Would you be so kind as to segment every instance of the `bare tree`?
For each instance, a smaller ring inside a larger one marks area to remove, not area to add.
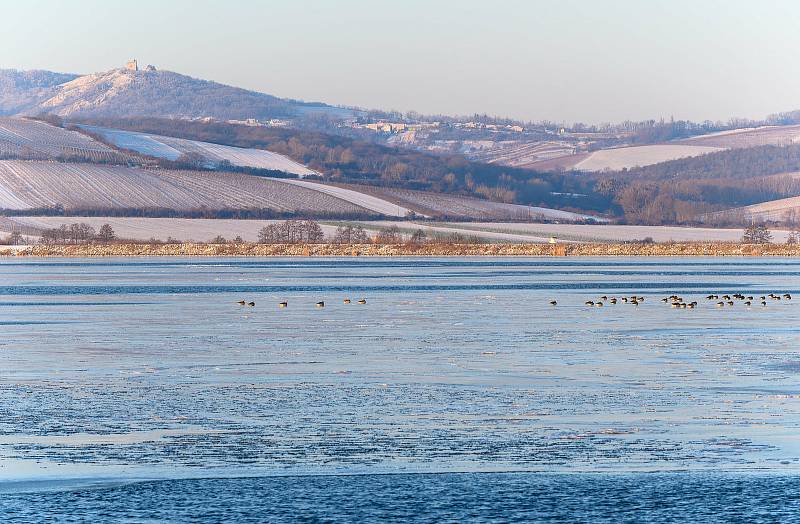
[[[402,234],[398,226],[392,226],[378,233],[376,237],[376,243],[383,244],[396,244],[402,242]]]
[[[349,225],[336,227],[337,229],[332,241],[337,244],[353,244],[353,227]]]
[[[105,242],[109,242],[115,240],[116,236],[111,225],[107,223],[102,225],[96,237],[98,241]]]
[[[743,235],[742,240],[743,243],[752,244],[762,244],[771,242],[772,238],[772,234],[766,226],[762,224],[753,224],[746,228]]]
[[[324,242],[324,233],[320,225],[316,222],[312,220],[307,220],[303,222],[304,235],[305,237],[305,242],[310,243],[320,243]]]
[[[8,242],[12,245],[19,245],[23,243],[24,241],[22,234],[18,231],[14,230],[16,231],[12,231],[8,238]]]
[[[263,228],[259,232],[259,243],[319,243],[324,242],[324,234],[320,225],[316,222],[312,220],[299,221],[295,220],[288,220],[280,223],[273,223]]]
[[[359,224],[353,228],[352,233],[352,237],[351,239],[353,243],[358,244],[365,244],[370,243],[370,238],[361,226]]]
[[[425,243],[427,239],[427,235],[425,231],[421,229],[417,229],[413,234],[410,239],[410,243],[415,244]]]

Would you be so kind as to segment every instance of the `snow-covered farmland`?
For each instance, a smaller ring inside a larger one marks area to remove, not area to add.
[[[340,214],[367,213],[364,208],[326,193],[285,183],[281,180],[233,173],[146,170],[115,166],[70,163],[11,161],[0,161],[0,208],[23,209],[61,205],[67,208],[136,208],[155,207],[175,209],[219,208],[266,208],[284,212]]]
[[[740,241],[744,230],[733,228],[728,229],[656,226],[501,223],[442,223],[395,221],[360,221],[360,225],[371,234],[395,225],[407,236],[417,229],[423,229],[432,237],[456,233],[468,237],[477,237],[490,242],[540,243],[548,242],[553,235],[561,242],[616,242],[640,240],[650,237],[659,242],[677,241]],[[219,235],[230,240],[240,235],[245,241],[257,241],[259,229],[276,221],[264,220],[146,218],[94,217],[10,217],[0,220],[0,233],[5,234],[16,230],[35,237],[41,230],[79,222],[87,223],[97,230],[106,222],[111,225],[118,237],[133,240],[165,240],[171,238],[183,241],[207,241]],[[335,233],[338,222],[323,222],[322,229],[329,238]],[[788,231],[773,230],[774,242],[786,242]]]
[[[130,132],[107,128],[101,128],[81,125],[80,127],[93,134],[102,137],[102,139],[120,149],[136,152],[147,156],[175,161],[181,156],[182,152],[163,143],[145,134]]]
[[[207,241],[219,235],[231,240],[239,236],[246,241],[257,241],[259,230],[275,221],[268,220],[202,219],[158,218],[97,217],[10,217],[0,222],[0,231],[7,233],[14,230],[30,233],[34,236],[45,229],[56,228],[63,224],[86,223],[98,230],[104,224],[110,224],[118,238],[145,241],[152,238],[166,242],[169,238],[187,242],[193,241],[200,242]],[[322,230],[328,236],[335,234],[336,226],[322,224]]]
[[[413,210],[390,201],[362,192],[342,187],[329,185],[306,181],[287,179],[280,179],[283,182],[310,189],[328,194],[383,215],[390,216],[405,217]]]
[[[406,230],[413,230],[419,227],[431,233],[455,233],[482,238],[488,241],[527,242],[548,242],[551,237],[556,237],[558,241],[577,242],[616,242],[642,240],[650,236],[655,242],[712,241],[741,241],[744,229],[728,228],[727,229],[667,226],[643,226],[594,224],[545,224],[523,223],[481,223],[477,222],[457,223],[402,222],[382,221],[361,223],[388,227],[394,224]],[[774,230],[773,235],[776,242],[785,242],[789,232]]]
[[[465,141],[461,151],[474,160],[480,162],[493,163],[515,167],[526,167],[531,166],[539,162],[572,155],[575,153],[575,147],[571,143],[554,141],[531,142],[504,141],[500,142],[484,141],[489,143],[474,141],[469,142]]]
[[[62,156],[80,156],[93,161],[105,161],[120,158],[113,149],[78,132],[65,129],[41,122],[22,118],[10,117],[0,119],[0,154],[25,158],[54,158]]]
[[[210,167],[216,167],[220,162],[227,161],[236,166],[281,171],[302,176],[314,175],[316,172],[299,163],[294,161],[283,155],[265,150],[242,148],[192,140],[89,126],[81,126],[86,130],[102,138],[117,148],[134,151],[143,155],[172,160],[177,160],[181,155],[192,153],[197,154],[206,159]]]
[[[791,197],[787,198],[769,201],[748,206],[729,210],[717,213],[716,215],[722,215],[739,216],[760,221],[785,221],[789,220],[794,221],[800,220],[800,197]]]
[[[59,205],[69,208],[82,207],[177,207],[195,207],[208,200],[198,198],[189,191],[161,179],[153,173],[129,168],[86,164],[69,164],[50,162],[0,161],[0,208],[21,209]]]
[[[554,209],[494,202],[468,197],[394,188],[353,185],[347,187],[357,191],[370,194],[411,210],[418,214],[428,216],[463,217],[491,220],[513,219],[535,220],[539,219],[550,220],[573,221],[593,220],[604,223],[605,219],[589,215],[573,213]]]
[[[681,144],[658,144],[654,145],[638,146],[599,150],[592,153],[586,158],[574,165],[577,170],[594,172],[608,170],[618,170],[640,166],[645,166],[682,158],[698,156],[724,149],[720,147]]]
[[[765,126],[753,128],[746,128],[726,131],[684,139],[676,142],[693,145],[718,147],[728,149],[753,147],[767,145],[776,145],[781,146],[800,143],[800,125],[790,125],[786,126]]]

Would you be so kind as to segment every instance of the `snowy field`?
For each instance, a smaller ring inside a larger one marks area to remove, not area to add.
[[[337,226],[347,223],[361,225],[370,235],[396,225],[407,238],[418,229],[424,229],[431,237],[444,236],[455,233],[468,237],[475,237],[494,242],[533,243],[548,242],[553,235],[560,242],[616,242],[642,240],[650,236],[655,242],[714,241],[734,242],[741,239],[744,230],[733,228],[722,229],[662,226],[595,225],[515,223],[482,223],[476,222],[456,223],[396,221],[387,220],[383,221],[321,221],[323,230],[328,237],[334,234]],[[104,224],[109,222],[119,237],[136,240],[165,240],[169,237],[185,241],[206,241],[220,234],[229,240],[240,235],[245,241],[256,241],[261,228],[276,221],[266,220],[202,219],[90,217],[8,217],[0,222],[0,230],[6,234],[14,229],[27,233],[71,223],[86,222],[97,229]],[[784,243],[788,236],[788,231],[772,230],[774,242]]]
[[[675,142],[694,145],[718,147],[728,149],[754,147],[766,145],[777,145],[781,146],[800,143],[800,125],[791,125],[787,126],[767,126],[732,130],[689,138]]]
[[[191,153],[199,154],[206,159],[211,167],[218,165],[221,161],[227,161],[236,166],[262,169],[277,170],[302,176],[318,174],[309,168],[282,155],[265,150],[242,148],[198,141],[89,126],[81,126],[86,130],[100,136],[116,147],[137,152],[144,155],[171,160],[177,160],[181,155]]]
[[[352,203],[363,208],[388,216],[404,217],[411,213],[411,209],[378,197],[372,195],[346,188],[306,181],[287,179],[281,179],[282,182],[324,193]]]
[[[286,183],[281,180],[233,173],[153,170],[90,164],[16,161],[0,161],[0,208],[23,209],[61,205],[67,208],[147,208],[194,209],[205,206],[210,209],[233,208],[262,208],[288,212],[329,213],[364,213],[365,209],[352,203],[323,192]]]
[[[706,146],[678,144],[661,144],[657,145],[638,146],[595,151],[574,166],[577,170],[594,172],[608,170],[618,170],[640,166],[644,166],[682,158],[698,156],[712,152],[719,151],[724,148]]]
[[[431,216],[466,217],[478,219],[494,220],[513,219],[534,220],[538,218],[552,220],[574,221],[593,220],[600,222],[607,221],[602,218],[584,214],[580,214],[548,208],[494,202],[456,195],[441,194],[422,191],[394,188],[357,185],[349,185],[345,187],[361,192],[365,192],[409,209],[421,215]]]
[[[0,153],[10,154],[23,157],[40,157],[53,158],[65,155],[83,155],[96,160],[106,160],[117,154],[111,148],[78,132],[68,130],[45,123],[16,117],[0,118]]]
[[[188,242],[192,241],[203,242],[214,238],[219,235],[231,240],[240,235],[244,241],[258,241],[258,232],[264,227],[277,221],[263,220],[199,219],[154,218],[84,217],[11,217],[0,223],[0,228],[7,233],[13,228],[24,231],[56,228],[63,224],[86,223],[98,230],[104,224],[109,223],[119,238],[144,241],[154,238],[165,242],[169,238]],[[323,232],[330,237],[335,233],[336,226],[322,225]]]
[[[782,199],[774,200],[752,205],[723,212],[720,214],[729,213],[743,213],[755,219],[769,221],[767,220],[781,221],[796,217],[800,218],[800,197],[792,197]]]
[[[744,230],[734,228],[724,229],[669,226],[657,226],[558,224],[477,222],[455,223],[425,223],[381,221],[370,224],[379,224],[385,228],[393,225],[410,230],[420,227],[429,232],[448,234],[455,233],[482,238],[488,240],[498,240],[514,242],[547,242],[552,237],[556,237],[559,241],[608,242],[637,241],[650,237],[656,242],[711,241],[740,241]],[[785,242],[788,236],[788,231],[772,231],[775,242]]]

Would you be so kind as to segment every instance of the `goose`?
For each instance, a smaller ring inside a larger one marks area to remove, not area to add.
[[[729,306],[733,306],[734,304],[734,302],[732,301],[728,301],[727,304]]]
[[[765,301],[761,301],[761,305],[762,307],[766,307],[767,306],[767,302]]]
[[[325,305],[324,301],[320,301],[316,303],[316,307],[321,308],[325,307]]]
[[[586,301],[585,304],[587,306],[594,306],[594,302],[592,301]]]
[[[243,300],[239,300],[237,303],[242,306],[243,306],[247,303]]]
[[[595,306],[598,307],[603,307],[604,303],[601,301],[599,301],[595,303]]]
[[[716,306],[718,307],[722,307],[726,304],[724,302],[720,301],[721,302],[717,302]]]
[[[792,298],[791,294],[787,293],[783,295],[784,298],[788,300],[791,300]]]
[[[556,306],[557,305],[557,301],[556,300],[552,300],[548,303],[552,306]]]
[[[617,299],[613,297],[612,297],[609,302],[613,305],[617,304]]]
[[[745,306],[750,307],[752,305],[751,301],[747,300],[749,301],[745,301],[744,304]]]
[[[283,301],[278,304],[279,308],[286,308],[288,306],[288,302],[287,301]]]
[[[696,303],[694,302],[690,303],[686,306],[686,307],[690,309],[694,309],[696,307]]]
[[[366,299],[365,299],[361,298],[363,299],[358,300],[358,304],[359,304],[363,305],[367,303]]]
[[[251,307],[255,306],[255,302],[253,301],[251,301],[246,304]]]
[[[665,303],[667,303],[670,299],[675,300],[674,298],[670,297],[668,298],[662,298],[661,301]]]
[[[347,298],[346,297],[343,301],[344,304],[351,304],[351,299]]]

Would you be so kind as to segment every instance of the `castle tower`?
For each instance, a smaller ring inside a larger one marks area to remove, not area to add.
[[[136,59],[131,59],[133,60],[128,61],[125,66],[126,69],[134,71],[138,71],[138,63]]]

